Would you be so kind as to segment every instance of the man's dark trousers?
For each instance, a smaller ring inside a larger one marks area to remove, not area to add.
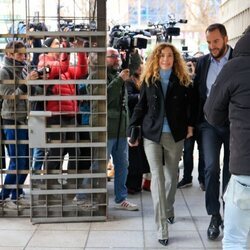
[[[215,127],[211,125],[207,122],[203,120],[199,127],[201,133],[202,141],[202,146],[204,154],[205,168],[205,184],[206,192],[205,196],[207,213],[210,215],[220,214],[220,203],[219,199],[220,191],[220,154],[222,143],[224,146],[224,157],[223,166],[222,189],[223,194],[230,178],[229,167],[229,127]]]
[[[184,173],[183,178],[188,182],[192,182],[192,173],[194,165],[194,161],[193,158],[195,141],[197,142],[198,148],[198,174],[198,179],[199,183],[205,183],[204,164],[204,154],[202,148],[200,133],[199,133],[198,129],[195,129],[194,134],[193,136],[186,139],[185,138],[184,145],[183,163],[184,165]]]

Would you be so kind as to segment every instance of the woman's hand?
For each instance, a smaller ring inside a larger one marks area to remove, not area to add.
[[[134,142],[136,143],[131,144],[133,143],[130,143],[130,137],[128,137],[127,140],[130,147],[134,147],[139,145],[139,140],[138,139]]]

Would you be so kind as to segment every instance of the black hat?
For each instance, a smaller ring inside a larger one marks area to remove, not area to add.
[[[56,38],[48,38],[44,41],[43,46],[46,47],[50,47],[52,43],[55,39]]]

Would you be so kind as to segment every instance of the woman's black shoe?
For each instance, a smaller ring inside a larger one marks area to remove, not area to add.
[[[169,217],[168,219],[167,217],[167,221],[169,224],[173,224],[174,222],[175,217]]]
[[[165,246],[167,246],[168,242],[168,239],[159,239],[159,241],[158,239],[159,243]]]

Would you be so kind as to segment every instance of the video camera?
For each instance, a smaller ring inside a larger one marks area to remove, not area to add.
[[[11,34],[26,34],[27,32],[28,31],[33,28],[35,32],[36,31],[48,31],[48,29],[44,22],[28,22],[27,25],[24,21],[20,21],[18,22],[14,22],[10,27],[8,30],[8,33]],[[21,40],[25,42],[27,40],[23,38],[18,38],[14,40]],[[13,40],[13,38],[7,38],[7,42],[9,42]],[[29,39],[32,39],[32,37],[29,37]]]
[[[183,58],[185,61],[186,62],[190,62],[195,63],[197,62],[197,58],[193,56],[191,56],[188,52],[188,48],[187,46],[183,46],[182,49],[182,54]]]
[[[63,31],[95,31],[97,27],[96,26],[96,22],[93,20],[89,22],[85,22],[77,24],[74,23],[73,20],[69,19],[70,20],[66,19],[60,21],[60,30]],[[74,37],[70,37],[68,41],[72,43],[75,39]],[[85,40],[90,40],[86,37],[76,37]],[[88,47],[86,44],[85,47]]]
[[[69,19],[70,20],[65,19],[60,21],[60,30],[62,30],[63,31],[66,27],[68,30],[69,31],[90,31],[96,30],[96,25],[95,21],[87,22],[85,22],[77,24],[74,23],[73,20]]]
[[[154,27],[154,29],[150,28],[148,29],[153,36],[154,34],[157,38],[157,42],[161,42],[163,41],[172,43],[172,36],[179,36],[180,34],[180,28],[174,26],[178,23],[187,23],[187,19],[181,19],[178,21],[176,21],[174,14],[172,14],[167,16],[170,18],[168,22],[153,24],[155,23],[148,23],[149,28],[150,27]]]
[[[144,49],[147,47],[147,43],[148,37],[152,36],[151,35],[150,32],[148,32],[144,30],[138,30],[132,31],[134,30],[129,30],[130,26],[128,25],[115,25],[112,29],[109,36],[110,36],[110,40],[109,42],[110,46],[115,48],[116,49],[127,50],[131,50],[134,48]]]
[[[184,53],[183,56],[183,57],[186,63],[187,62],[191,62],[196,63],[197,62],[197,58],[189,55],[188,53]]]
[[[45,24],[46,23],[40,22],[37,23],[33,22],[29,22],[28,24],[28,28],[31,29],[33,28],[35,32],[36,31],[48,31],[48,29]]]

